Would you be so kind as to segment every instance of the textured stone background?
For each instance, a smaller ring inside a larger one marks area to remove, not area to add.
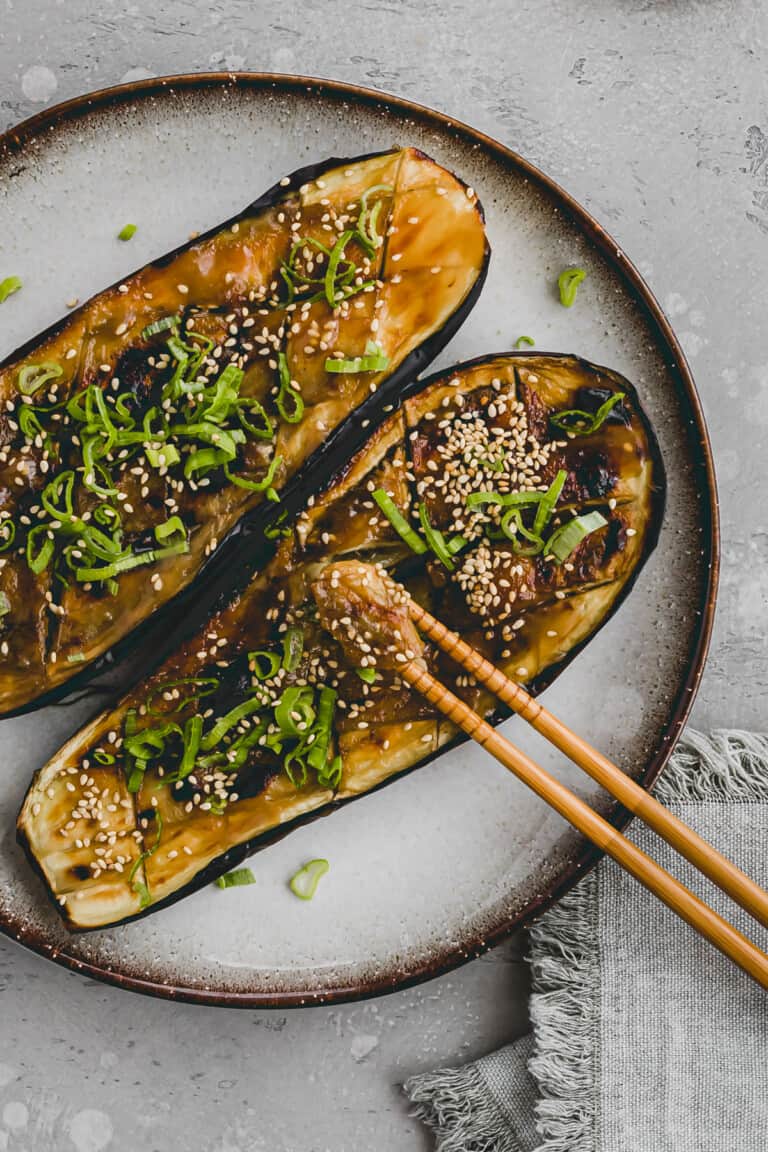
[[[296,71],[360,82],[440,107],[500,138],[549,172],[592,210],[640,266],[678,329],[704,400],[717,458],[723,517],[724,568],[716,636],[694,715],[698,726],[765,726],[768,532],[765,451],[768,430],[767,261],[768,255],[768,9],[758,0],[484,0],[370,0],[353,6],[336,0],[284,0],[276,7],[256,0],[0,0],[0,127],[5,128],[47,104],[111,83],[181,71],[242,69]],[[509,1039],[524,1027],[525,971],[517,941],[436,982],[367,1005],[281,1014],[220,1011],[154,1002],[84,981],[0,941],[0,1151],[17,1152],[326,1152],[415,1152],[429,1143],[406,1114],[395,1085],[413,1071],[473,1057]]]

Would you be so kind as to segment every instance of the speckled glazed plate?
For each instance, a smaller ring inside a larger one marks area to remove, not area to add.
[[[717,556],[716,498],[708,442],[693,383],[674,334],[636,271],[598,224],[551,181],[503,146],[440,115],[397,99],[339,84],[278,76],[187,76],[114,89],[49,110],[0,138],[0,275],[19,274],[26,288],[0,308],[0,358],[60,316],[70,298],[85,298],[198,231],[227,218],[285,173],[311,161],[414,143],[476,187],[486,210],[492,254],[489,278],[477,307],[438,361],[438,366],[509,347],[520,333],[534,334],[538,350],[573,352],[619,370],[635,383],[658,434],[668,474],[668,510],[657,548],[624,606],[547,692],[547,705],[647,784],[662,768],[687,714],[704,661],[714,603]],[[481,951],[549,903],[595,861],[595,855],[559,818],[478,748],[465,744],[383,790],[295,832],[254,859],[256,886],[224,892],[211,887],[140,923],[75,937],[64,931],[14,840],[14,819],[32,773],[100,704],[92,697],[0,723],[0,926],[9,936],[63,964],[128,988],[176,998],[228,1005],[299,1004],[374,994],[434,975]],[[605,812],[611,805],[521,722],[511,721],[512,737]],[[332,868],[312,904],[295,900],[285,882],[300,863],[327,856]],[[553,286],[558,271],[571,263],[589,270],[575,309],[560,308]],[[118,243],[115,231],[129,219],[140,226],[131,244]]]

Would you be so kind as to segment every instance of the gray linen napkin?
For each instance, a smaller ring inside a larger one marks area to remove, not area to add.
[[[768,1000],[763,992],[608,859],[535,924],[529,936],[534,988],[531,999],[533,1034],[473,1064],[414,1077],[404,1085],[418,1116],[435,1131],[438,1152],[697,1152],[765,1152],[768,1147]],[[707,737],[688,729],[656,789],[657,797],[764,886],[768,881],[768,736],[720,730]],[[768,934],[637,821],[631,828],[630,837],[763,948],[768,948]]]

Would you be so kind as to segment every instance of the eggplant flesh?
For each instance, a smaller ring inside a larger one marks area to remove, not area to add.
[[[99,928],[146,914],[190,893],[302,821],[367,792],[422,763],[459,738],[456,728],[404,684],[391,661],[367,659],[377,648],[371,632],[352,650],[321,625],[330,613],[353,631],[364,615],[351,583],[342,581],[317,614],[329,568],[360,564],[361,580],[371,564],[401,583],[412,597],[535,694],[546,686],[619,605],[655,542],[663,509],[664,475],[655,440],[632,386],[616,373],[575,358],[517,353],[467,363],[416,385],[325,488],[313,495],[264,568],[149,678],[71,739],[34,778],[18,818],[18,836],[68,926],[77,931]],[[481,714],[500,720],[495,701],[444,654],[420,640],[418,654],[432,672]],[[593,414],[614,397],[595,430],[564,432],[556,423],[563,410]],[[383,491],[422,542],[416,552],[391,522],[391,505],[379,506]],[[557,535],[574,519],[584,528],[555,556]],[[509,507],[519,507],[523,532],[500,524]],[[469,499],[474,493],[511,497],[506,504]],[[542,550],[531,544],[540,511]],[[396,614],[382,624],[382,635],[398,627]],[[443,544],[453,547],[446,565]]]
[[[260,524],[276,501],[300,490],[303,478],[333,444],[336,431],[366,404],[383,404],[436,355],[475,302],[489,259],[481,207],[473,191],[418,150],[407,148],[348,161],[333,160],[287,177],[237,217],[106,290],[0,364],[0,715],[24,709],[97,667],[101,658],[195,580],[200,572],[226,568],[224,543],[243,522]]]

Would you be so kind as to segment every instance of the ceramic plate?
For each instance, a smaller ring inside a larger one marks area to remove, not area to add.
[[[242,207],[283,174],[309,162],[410,144],[422,148],[477,189],[486,211],[493,258],[480,302],[435,366],[507,349],[522,332],[535,336],[537,350],[572,352],[616,369],[634,381],[659,436],[669,481],[667,513],[658,547],[620,611],[546,694],[547,705],[640,779],[650,782],[663,764],[687,714],[705,656],[716,584],[716,501],[708,443],[694,387],[677,341],[644,283],[604,230],[552,182],[507,149],[472,130],[407,102],[336,84],[282,77],[216,75],[177,78],[111,90],[47,111],[0,139],[0,228],[3,274],[19,274],[26,287],[0,308],[0,357],[59,317],[69,299],[86,297]],[[6,933],[57,961],[126,987],[189,1000],[242,1005],[315,1002],[383,992],[438,973],[483,950],[559,895],[596,857],[556,815],[479,749],[466,743],[398,782],[296,832],[254,858],[256,886],[224,892],[212,887],[136,924],[78,937],[65,933],[15,842],[14,819],[32,773],[100,704],[91,696],[72,705],[54,707],[0,724],[0,925]],[[606,799],[519,721],[509,722],[507,733],[599,807],[608,810]],[[326,856],[332,865],[313,903],[299,902],[285,882],[304,860]],[[553,285],[560,270],[571,263],[589,271],[574,309],[561,308]],[[115,234],[127,220],[139,225],[133,241],[120,244]]]

